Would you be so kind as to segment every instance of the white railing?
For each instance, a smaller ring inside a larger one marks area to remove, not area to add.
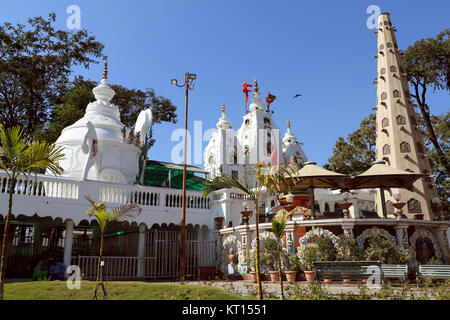
[[[23,176],[17,178],[14,188],[14,194],[32,197],[58,198],[63,199],[84,200],[85,196],[90,195],[94,200],[114,204],[122,204],[130,202],[135,202],[142,206],[152,206],[168,208],[181,208],[182,204],[182,190],[156,187],[151,187],[135,185],[124,185],[95,181],[82,181],[65,177],[57,177],[39,174],[37,175],[30,175],[28,180]],[[206,210],[210,208],[210,201],[209,197],[204,197],[201,191],[187,191],[187,208],[191,210]],[[10,180],[4,171],[0,171],[0,196],[9,194]]]

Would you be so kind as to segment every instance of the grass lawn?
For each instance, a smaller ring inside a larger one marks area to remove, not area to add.
[[[164,284],[140,282],[132,282],[119,281],[107,283],[108,293],[108,300],[213,300],[241,300],[246,298],[239,295],[228,292],[222,289],[206,286],[183,284]],[[81,281],[81,289],[68,289],[65,281],[35,281],[33,282],[9,283],[5,284],[5,300],[92,300],[96,283],[92,281]],[[103,297],[101,289],[99,289],[98,294],[99,300]]]

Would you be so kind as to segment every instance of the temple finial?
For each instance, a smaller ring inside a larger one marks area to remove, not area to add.
[[[108,70],[107,58],[105,56],[104,68],[103,75],[103,79],[107,80]]]
[[[291,124],[289,119],[287,122],[287,128],[290,129],[291,129]]]
[[[223,102],[222,109],[222,113],[225,114],[226,108],[225,110],[225,105]]]
[[[254,91],[255,93],[259,93],[259,90],[257,81],[255,78],[254,83]]]

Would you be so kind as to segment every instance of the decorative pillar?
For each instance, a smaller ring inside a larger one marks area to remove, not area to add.
[[[408,227],[407,225],[398,225],[394,227],[396,233],[397,245],[402,248],[407,248],[408,244],[408,235],[407,231]]]
[[[64,258],[63,262],[66,266],[67,267],[72,264],[71,263],[72,249],[73,238],[73,234],[74,222],[71,220],[67,220],[66,223],[65,237],[64,246]]]
[[[448,228],[448,226],[439,226],[438,228],[434,229],[436,238],[437,238],[442,252],[442,259],[445,264],[449,263],[449,257],[450,253],[449,251],[448,240],[446,240],[446,235]]]
[[[249,225],[245,225],[245,228],[239,231],[239,232],[241,236],[241,246],[238,250],[238,261],[239,259],[238,272],[241,274],[245,274],[249,272],[248,267],[248,257],[250,253],[250,247],[248,244],[249,239],[252,239],[252,232],[248,226]]]
[[[144,278],[144,273],[145,275],[144,268],[145,270],[144,258],[143,260],[145,253],[145,241],[146,229],[147,229],[145,224],[141,224],[139,225],[138,244],[138,269],[137,274],[139,278]]]
[[[286,248],[288,253],[295,253],[295,222],[288,222],[285,229],[286,239]]]
[[[343,222],[342,225],[343,231],[346,236],[352,238],[354,238],[353,230],[354,226],[354,223]]]
[[[220,232],[217,230],[213,232],[213,237],[216,242],[217,251],[216,249],[217,254],[216,259],[216,263],[219,268],[219,271],[225,274],[226,268],[227,267],[222,265],[222,260],[221,258],[223,254],[223,251],[221,237]]]

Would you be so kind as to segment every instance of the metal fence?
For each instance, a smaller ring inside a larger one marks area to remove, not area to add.
[[[131,279],[174,279],[179,276],[180,248],[179,232],[175,231],[163,231],[151,230],[146,233],[145,250],[144,257],[116,256],[105,256],[102,258],[105,262],[103,271],[104,279],[108,280]],[[211,273],[216,273],[218,262],[218,254],[215,241],[201,240],[192,240],[196,237],[194,233],[187,233],[185,263],[185,276],[196,279],[202,276],[202,272],[207,269]],[[98,256],[73,256],[72,263],[79,266],[84,279],[96,279],[97,270]]]

